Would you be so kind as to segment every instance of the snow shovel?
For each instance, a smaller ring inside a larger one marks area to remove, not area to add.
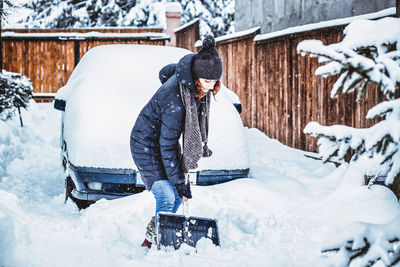
[[[162,212],[158,213],[157,220],[156,231],[157,249],[161,249],[161,246],[169,247],[173,247],[178,250],[182,244],[185,243],[192,247],[196,247],[198,241],[202,238],[206,238],[211,239],[214,245],[219,246],[220,244],[217,222],[216,219],[205,218],[192,216],[188,217],[186,216],[188,207],[187,201],[183,205],[183,215]]]

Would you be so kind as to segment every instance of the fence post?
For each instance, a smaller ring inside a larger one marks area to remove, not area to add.
[[[175,29],[181,26],[181,22],[180,21],[182,12],[182,8],[180,3],[178,2],[173,2],[171,3],[167,3],[165,8],[166,16],[166,33],[170,36],[170,40],[166,42],[167,47],[168,46],[176,46],[176,36],[174,30]]]
[[[396,0],[396,17],[398,17],[399,19],[400,15],[400,0]]]

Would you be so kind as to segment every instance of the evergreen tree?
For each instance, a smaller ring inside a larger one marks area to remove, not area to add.
[[[234,0],[179,0],[182,6],[183,10],[183,23],[186,23],[196,18],[200,18],[201,28],[201,35],[205,35],[211,33],[215,36],[219,36],[234,32],[233,20],[234,22]]]
[[[381,157],[380,161],[382,174],[387,174],[386,184],[392,184],[395,178],[400,172],[400,101],[399,97],[400,89],[400,18],[385,18],[377,21],[370,21],[364,20],[356,21],[347,26],[345,30],[346,36],[342,42],[326,46],[321,41],[313,40],[303,41],[297,48],[299,52],[317,56],[324,65],[320,66],[316,71],[316,75],[330,76],[339,74],[331,92],[331,97],[337,97],[342,94],[350,93],[358,89],[358,102],[362,99],[368,84],[372,84],[382,92],[387,100],[378,104],[368,111],[367,118],[371,119],[380,117],[384,119],[368,129],[357,129],[341,125],[327,126],[322,126],[315,122],[309,123],[304,130],[305,133],[318,137],[319,151],[325,161],[335,156],[342,160],[349,151],[353,152],[352,161],[358,160],[362,154],[371,157]]]
[[[120,26],[121,23],[120,18],[126,15],[130,9],[136,5],[136,1],[118,0],[48,0],[33,0],[24,5],[24,7],[34,10],[31,14],[21,22],[36,28],[64,28],[83,27],[106,26]],[[134,27],[138,25],[130,25]]]
[[[309,40],[301,42],[297,48],[299,52],[313,56],[317,56],[322,64],[316,71],[316,75],[329,76],[337,75],[337,79],[331,91],[331,97],[336,98],[343,94],[350,93],[358,90],[357,100],[361,102],[368,84],[376,85],[367,88],[376,88],[382,92],[386,99],[369,110],[366,117],[370,119],[381,117],[383,119],[371,127],[363,129],[358,129],[342,125],[323,126],[313,121],[305,127],[304,132],[318,137],[319,152],[325,162],[335,155],[342,161],[347,153],[352,152],[351,164],[364,158],[368,157],[378,162],[382,174],[386,175],[386,182],[399,198],[400,180],[400,44],[400,18],[384,18],[376,21],[361,20],[353,22],[345,28],[345,38],[339,43],[326,46],[317,40]],[[387,225],[378,225],[357,223],[346,227],[329,240],[321,252],[328,254],[327,260],[346,266],[354,263],[358,266],[371,266],[378,262],[382,263],[387,266],[394,266],[400,262],[400,252],[399,248],[400,236],[398,232],[400,224],[400,216]]]
[[[33,10],[32,14],[20,21],[20,23],[30,27],[39,28],[72,28],[101,26],[134,26],[139,27],[154,26],[162,24],[163,19],[159,17],[164,15],[161,11],[160,4],[167,2],[174,2],[174,0],[91,0],[32,0],[25,5],[25,7]],[[200,18],[201,35],[212,33],[217,37],[234,31],[232,23],[234,18],[234,0],[178,0],[177,2],[181,3],[183,11],[182,18],[182,24],[186,23],[196,18]]]

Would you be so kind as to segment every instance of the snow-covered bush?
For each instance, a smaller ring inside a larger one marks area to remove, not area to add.
[[[114,26],[134,26],[138,27],[155,26],[165,26],[165,13],[164,6],[165,2],[180,2],[183,11],[182,18],[182,24],[186,23],[195,18],[200,18],[200,26],[201,36],[211,32],[216,36],[224,35],[233,31],[234,7],[234,0],[136,0],[132,1],[122,0],[76,0],[72,1],[54,0],[30,0],[23,6],[33,11],[28,17],[21,19],[20,24],[26,27],[47,28],[68,28]]]
[[[372,88],[380,90],[387,99],[368,110],[367,119],[382,118],[379,122],[368,128],[358,129],[342,125],[324,126],[312,121],[305,127],[304,132],[318,138],[319,151],[325,162],[334,156],[343,161],[348,151],[353,153],[350,164],[367,157],[379,166],[380,173],[386,176],[385,182],[395,193],[399,198],[400,162],[400,27],[400,18],[384,18],[376,21],[362,20],[354,21],[344,29],[345,37],[341,42],[326,46],[317,40],[309,40],[301,42],[297,48],[299,53],[317,56],[322,64],[316,71],[316,75],[328,76],[339,75],[331,91],[331,97],[335,98],[343,94],[358,91],[357,101],[361,101],[368,84],[373,84]],[[389,224],[381,225],[358,223],[347,226],[331,237],[322,250],[324,253],[337,252],[327,257],[330,265],[339,266],[371,266],[378,262],[391,267],[400,261],[400,232],[400,216]]]
[[[366,155],[370,158],[376,158],[380,165],[381,174],[387,175],[385,184],[392,184],[400,172],[400,71],[400,19],[387,17],[376,21],[364,20],[354,21],[344,29],[345,37],[340,43],[324,46],[320,40],[307,40],[300,43],[297,48],[299,52],[313,56],[317,56],[323,65],[316,70],[316,74],[326,77],[339,74],[331,92],[331,97],[335,98],[342,94],[350,93],[358,89],[358,102],[362,99],[368,84],[373,84],[383,93],[387,100],[378,104],[369,110],[367,114],[368,119],[382,117],[381,121],[369,128],[358,129],[342,125],[322,126],[315,122],[311,122],[305,127],[304,132],[318,138],[319,152],[322,156],[324,161],[328,161],[331,157],[335,156],[342,160],[349,151],[353,152],[352,161],[358,160],[361,155]]]
[[[31,82],[28,78],[21,74],[4,71],[0,74],[0,120],[6,120],[12,117],[15,113],[16,109],[21,108],[21,107],[27,109],[29,101],[32,97],[32,93],[33,89]]]

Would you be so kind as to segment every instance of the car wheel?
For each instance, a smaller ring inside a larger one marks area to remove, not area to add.
[[[66,177],[65,186],[66,191],[65,192],[65,204],[69,197],[74,203],[75,203],[80,210],[88,208],[91,204],[95,203],[95,201],[83,200],[75,198],[72,194],[72,190],[75,189],[75,185],[71,178],[70,176]]]

